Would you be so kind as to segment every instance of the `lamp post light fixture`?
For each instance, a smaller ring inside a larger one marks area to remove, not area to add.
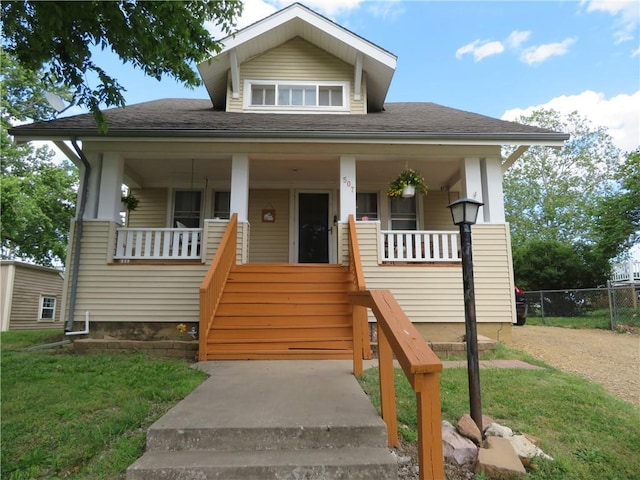
[[[483,203],[473,199],[463,198],[448,205],[451,210],[453,223],[459,226],[460,232],[463,285],[465,316],[465,335],[467,356],[470,414],[480,431],[483,431],[478,351],[476,319],[475,296],[474,286],[471,229],[471,225],[476,223],[478,212]]]

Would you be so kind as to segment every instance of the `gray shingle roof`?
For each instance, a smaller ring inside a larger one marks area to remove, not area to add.
[[[387,138],[526,140],[555,141],[567,139],[568,135],[536,127],[501,120],[432,103],[386,103],[384,111],[364,115],[308,114],[233,113],[213,110],[210,100],[178,99],[162,99],[104,111],[110,123],[107,137],[227,137],[278,138]],[[100,136],[91,113],[74,116],[19,126],[11,129],[10,134],[25,138],[74,137]]]

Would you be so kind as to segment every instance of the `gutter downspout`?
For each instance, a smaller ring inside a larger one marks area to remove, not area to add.
[[[85,169],[82,186],[83,188],[77,216],[75,232],[74,245],[73,266],[71,275],[71,287],[69,304],[68,309],[68,317],[65,326],[65,333],[72,331],[74,323],[74,314],[75,310],[77,293],[81,243],[83,231],[83,223],[84,215],[88,194],[88,189],[91,170],[90,164],[83,152],[79,147],[77,143],[77,138],[72,138],[71,142]]]

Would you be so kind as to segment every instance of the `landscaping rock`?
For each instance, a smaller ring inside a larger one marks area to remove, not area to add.
[[[487,428],[484,433],[487,437],[491,436],[496,437],[509,437],[513,436],[513,431],[508,427],[503,426],[497,423],[491,423]]]
[[[457,431],[463,436],[473,441],[476,445],[480,445],[482,441],[482,434],[480,430],[470,415],[466,414],[459,419],[456,425]]]
[[[531,442],[523,435],[515,435],[510,437],[505,437],[510,441],[516,452],[521,459],[525,458],[530,459],[536,457],[540,457],[544,458],[548,460],[553,460],[553,458],[545,453],[538,447]]]
[[[478,452],[478,447],[469,439],[459,434],[455,427],[447,422],[443,422],[442,431],[442,437],[444,458],[451,460],[460,465],[470,463],[474,461]]]
[[[510,480],[514,478],[523,479],[526,477],[526,471],[516,452],[508,439],[495,436],[489,436],[483,443],[483,448],[480,448],[478,454],[474,469],[475,473],[484,475],[490,478],[498,480]]]

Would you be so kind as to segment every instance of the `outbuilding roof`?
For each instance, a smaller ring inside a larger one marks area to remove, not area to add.
[[[214,110],[210,100],[184,99],[163,99],[103,111],[110,122],[107,134],[100,134],[91,113],[13,127],[9,133],[21,140],[48,140],[96,137],[116,138],[120,137],[225,138],[273,138],[277,139],[296,138],[319,139],[395,139],[451,142],[456,141],[503,144],[525,143],[530,144],[559,145],[570,136],[565,134],[451,108],[432,103],[387,103],[380,112],[359,115],[309,114],[235,113]]]

